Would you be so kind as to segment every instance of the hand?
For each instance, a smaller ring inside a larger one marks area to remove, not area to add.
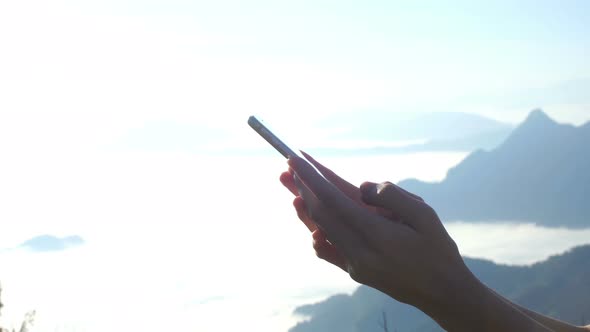
[[[313,242],[313,246],[317,256],[347,271],[345,259],[332,244],[328,242],[325,234],[307,214],[305,204],[300,192],[300,188],[307,190],[300,182],[291,167],[287,172],[283,172],[280,177],[280,180],[284,186],[292,192],[295,197],[293,204],[300,219],[312,233]],[[321,164],[304,152],[301,151],[304,156],[320,171],[323,176],[357,204],[369,210],[378,212],[376,208],[366,205],[361,199],[361,194],[359,188],[351,184],[326,167]]]
[[[313,233],[314,247],[318,256],[348,272],[354,280],[380,290],[398,300],[412,305],[422,310],[448,331],[551,331],[482,285],[465,265],[454,242],[448,234],[434,210],[420,198],[389,182],[379,183],[365,182],[358,189],[304,153],[305,157],[319,170],[323,177],[303,159],[296,157],[289,158],[289,171],[281,174],[281,182],[296,196],[293,202],[298,216]]]
[[[303,154],[325,177],[320,176],[307,162],[300,158],[293,158],[289,161],[290,169],[281,175],[281,182],[295,195],[294,204],[298,216],[312,232],[317,255],[348,272],[353,279],[378,289],[401,301],[417,306],[439,300],[452,283],[454,288],[465,282],[472,282],[473,276],[465,266],[456,245],[445,230],[433,209],[417,196],[409,193],[389,182],[378,184],[366,182],[359,188],[347,182],[309,156]]]

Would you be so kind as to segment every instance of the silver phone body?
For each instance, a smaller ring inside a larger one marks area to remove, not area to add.
[[[261,136],[287,159],[291,156],[297,156],[297,154],[291,149],[275,135],[266,127],[254,116],[250,116],[248,120],[248,124]]]

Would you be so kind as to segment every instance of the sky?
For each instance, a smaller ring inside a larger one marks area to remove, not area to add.
[[[589,1],[261,1],[107,0],[101,1],[29,0],[0,2],[0,256],[7,264],[24,269],[4,272],[6,301],[20,298],[23,309],[40,302],[51,308],[55,290],[46,286],[53,281],[90,291],[97,301],[76,310],[99,312],[112,301],[112,290],[129,293],[106,313],[115,321],[128,323],[123,308],[140,298],[132,317],[158,313],[151,301],[177,301],[151,328],[167,325],[180,309],[195,314],[184,305],[190,296],[218,299],[218,289],[210,285],[234,281],[232,262],[240,272],[272,263],[278,268],[240,275],[244,282],[231,285],[226,292],[246,292],[237,297],[236,308],[266,285],[264,298],[282,290],[286,307],[293,306],[293,294],[351,288],[349,279],[333,279],[335,270],[320,270],[320,279],[303,268],[322,269],[307,260],[311,253],[306,232],[297,224],[275,223],[292,216],[288,193],[274,194],[279,188],[276,178],[285,165],[281,157],[262,159],[211,155],[199,151],[222,151],[224,147],[259,146],[264,143],[245,125],[249,115],[258,114],[286,137],[299,141],[322,138],[322,119],[344,112],[468,112],[516,124],[533,108],[540,107],[559,121],[580,124],[590,120],[590,37],[588,33]],[[462,160],[464,154],[393,156],[388,167],[381,158],[370,162],[335,160],[335,166],[356,181],[366,180],[363,170],[375,181],[400,180],[409,175],[428,180],[442,180],[447,169]],[[1,256],[6,251],[38,234],[81,235],[89,244],[83,251],[54,256]],[[120,281],[103,268],[112,258],[115,271],[135,270]],[[468,239],[480,231],[456,227],[453,233]],[[143,295],[152,282],[166,285],[144,300]],[[468,249],[476,255],[499,245],[491,243]],[[27,288],[38,290],[45,298],[23,298]],[[218,321],[214,308],[196,311]],[[261,200],[272,206],[264,216],[259,215]],[[244,313],[243,320],[251,319],[261,304]],[[48,271],[55,272],[45,281],[35,277]],[[76,289],[63,299],[80,300]],[[214,322],[204,322],[202,330],[213,331]],[[16,284],[23,272],[29,284]],[[519,263],[534,259],[522,252]],[[94,272],[105,279],[88,280]],[[152,277],[137,283],[138,274]],[[243,259],[230,244],[239,245]],[[162,267],[155,271],[151,257]],[[204,269],[226,274],[199,273]],[[532,232],[527,225],[519,235]],[[565,249],[562,242],[550,248]],[[172,271],[188,279],[178,280]],[[267,234],[284,234],[268,239]]]
[[[587,32],[590,6],[586,1],[453,1],[373,1],[353,2],[331,1],[96,1],[32,1],[0,3],[0,138],[4,141],[19,141],[23,148],[55,149],[82,148],[120,141],[131,129],[155,123],[171,123],[194,127],[203,133],[198,140],[217,134],[237,140],[236,130],[241,130],[248,115],[256,113],[281,128],[293,131],[301,125],[311,127],[323,116],[345,111],[360,112],[365,110],[406,111],[456,111],[476,113],[511,122],[521,121],[532,108],[541,107],[560,121],[581,123],[590,119],[590,66],[586,60],[590,50],[590,38]]]

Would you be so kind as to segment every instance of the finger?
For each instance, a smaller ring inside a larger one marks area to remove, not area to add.
[[[310,219],[315,223],[318,229],[320,229],[329,236],[331,243],[342,252],[345,256],[349,257],[365,248],[371,247],[367,240],[368,236],[364,234],[365,230],[358,230],[350,226],[346,219],[351,218],[351,215],[342,215],[342,212],[329,207],[322,203],[315,194],[302,180],[300,176],[295,176],[294,179],[297,186],[300,190],[299,193],[305,204],[305,212]],[[323,178],[309,165],[308,166],[313,173],[328,185],[333,186]],[[357,205],[341,193],[342,197],[350,202],[349,205],[355,206]],[[299,158],[302,162],[307,164],[303,159]],[[362,208],[357,206],[358,210]]]
[[[294,199],[294,204],[297,204],[296,208],[297,208],[298,217],[302,220],[306,218],[313,222],[315,227],[311,228],[307,227],[312,231],[319,228],[320,225],[314,220],[324,221],[329,220],[328,224],[324,223],[324,229],[334,229],[334,226],[339,227],[334,217],[329,215],[325,208],[321,204],[321,203],[313,193],[301,180],[298,176],[294,175],[293,178],[298,191],[298,199]],[[356,242],[348,239],[349,242]]]
[[[328,242],[325,233],[318,229],[312,233],[313,243],[313,247],[318,257],[331,263],[339,267],[345,271],[347,271],[346,266],[346,260],[336,248],[332,244]]]
[[[378,213],[391,219],[398,221],[401,216],[398,214],[392,213],[392,211],[379,207],[375,207]],[[421,197],[410,192],[398,186],[398,188],[411,197],[418,200],[422,202],[424,202],[424,201]],[[383,183],[387,183],[392,184],[391,182],[387,181]]]
[[[298,218],[303,222],[308,229],[312,232],[316,231],[318,229],[316,224],[313,221],[308,215],[307,213],[307,209],[305,205],[305,203],[301,197],[297,196],[293,201],[293,206],[295,207]]]
[[[398,187],[398,188],[408,195],[420,201],[424,202],[424,200],[419,196],[415,194],[410,192],[399,186]],[[385,183],[394,184],[389,181],[382,182]]]
[[[429,229],[433,219],[437,218],[436,214],[433,209],[423,202],[409,195],[403,190],[394,184],[387,182],[378,184],[370,182],[366,182],[361,185],[361,190],[363,201],[368,204],[389,210],[401,218],[403,222],[418,230],[425,230]]]
[[[282,182],[284,186],[288,188],[291,193],[296,196],[293,202],[293,206],[295,207],[298,218],[303,222],[308,229],[312,232],[317,229],[317,226],[310,218],[307,213],[307,209],[303,200],[299,195],[299,191],[295,182],[294,175],[290,172],[283,172],[280,177],[280,181]]]
[[[298,190],[295,183],[293,178],[293,174],[287,171],[281,174],[279,180],[280,178],[280,181],[293,195],[298,196]]]
[[[342,193],[337,187],[319,174],[311,165],[301,158],[297,157],[291,157],[288,162],[295,172],[299,180],[301,180],[304,185],[309,188],[314,195],[323,203],[332,208],[338,207],[347,210],[351,207],[345,203],[350,203],[350,198]]]
[[[360,189],[356,186],[350,183],[339,176],[334,172],[320,163],[308,154],[306,152],[299,150],[305,157],[327,180],[333,184],[348,197],[357,203],[361,206],[369,209],[377,213],[382,215],[381,211],[371,206],[369,206],[362,201]],[[293,171],[291,167],[289,171]]]
[[[424,199],[421,197],[404,189],[404,188],[398,186],[399,189],[402,190],[402,191],[415,199],[419,200],[420,201],[424,202]]]
[[[309,164],[299,157],[294,156],[289,159],[289,163],[307,190],[301,193],[308,209],[308,214],[318,227],[326,232],[330,240],[346,257],[350,257],[348,252],[359,253],[361,249],[365,250],[372,247],[374,238],[379,230],[379,226],[385,222],[390,223],[383,217],[366,209],[361,207],[344,194],[324,178]],[[403,234],[406,230],[394,224],[391,228],[391,236]]]
[[[329,181],[333,184],[347,196],[356,202],[362,204],[359,188],[355,186],[339,176],[334,172],[320,163],[304,151],[300,151],[307,160]]]

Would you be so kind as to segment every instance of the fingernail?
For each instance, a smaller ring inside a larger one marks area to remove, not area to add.
[[[294,163],[294,158],[295,158],[294,156],[290,156],[287,160],[287,164],[290,166],[288,167],[295,168],[293,167]]]

